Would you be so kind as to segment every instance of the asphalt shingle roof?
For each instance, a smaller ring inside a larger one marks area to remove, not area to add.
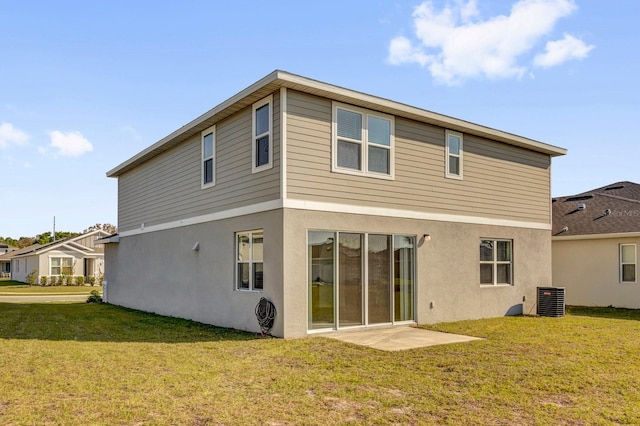
[[[617,233],[640,232],[640,185],[629,181],[615,183],[579,194],[562,197],[557,197],[552,200],[553,222],[552,236],[567,236]]]

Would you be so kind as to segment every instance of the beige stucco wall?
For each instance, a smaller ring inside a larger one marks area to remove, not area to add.
[[[282,211],[274,210],[262,213],[241,216],[230,219],[124,237],[116,244],[106,244],[105,251],[107,298],[109,303],[170,316],[186,318],[205,323],[255,332],[260,330],[253,310],[261,297],[265,297],[274,303],[278,312],[272,335],[283,336],[282,269]],[[234,246],[235,232],[245,231],[264,228],[264,292],[236,291],[234,281],[235,261]],[[197,241],[201,244],[198,251],[192,250]]]
[[[285,336],[294,337],[306,335],[308,314],[307,307],[308,294],[307,249],[307,230],[322,230],[415,235],[419,238],[424,234],[430,234],[431,240],[427,242],[419,241],[416,253],[417,278],[416,293],[416,319],[418,323],[432,323],[500,316],[523,313],[535,313],[536,286],[551,286],[551,231],[511,227],[454,223],[335,213],[317,212],[287,209],[284,215],[284,228],[286,232],[284,240],[285,264],[284,274]],[[514,286],[479,286],[479,242],[481,238],[502,238],[513,239],[514,272]]]
[[[416,319],[418,323],[432,323],[534,312],[536,286],[551,286],[550,231],[500,226],[466,224],[287,209],[279,209],[262,213],[137,235],[122,237],[118,244],[107,244],[105,254],[108,302],[159,314],[187,318],[206,323],[256,332],[260,330],[253,310],[263,295],[274,303],[278,311],[272,335],[284,337],[299,337],[307,335],[308,302],[307,230],[322,230],[415,235],[419,238],[427,232],[432,239],[427,242],[419,241],[416,251]],[[234,282],[234,232],[264,228],[264,292],[236,292]],[[479,283],[479,242],[481,238],[506,238],[514,240],[514,286],[481,287]],[[195,242],[200,242],[199,252],[192,249]]]
[[[566,304],[584,306],[610,306],[640,309],[640,281],[636,283],[620,283],[619,268],[619,244],[636,244],[640,249],[640,238],[635,238],[618,238],[579,240],[554,240],[552,244],[553,274],[553,285],[557,287],[565,287],[565,298]]]

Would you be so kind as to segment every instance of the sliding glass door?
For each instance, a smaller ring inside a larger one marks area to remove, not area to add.
[[[317,231],[309,231],[308,239],[309,329],[322,329],[391,323],[414,320],[415,262],[415,236]]]

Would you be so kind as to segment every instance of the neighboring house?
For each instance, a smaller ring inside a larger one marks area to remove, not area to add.
[[[0,244],[0,278],[6,278],[10,277],[10,260],[6,255],[18,249],[17,248],[10,246],[6,244]]]
[[[0,255],[8,253],[13,251],[17,249],[16,247],[13,247],[6,244],[0,244]]]
[[[262,296],[273,302],[277,310],[272,335],[288,337],[303,336],[312,332],[367,326],[439,322],[532,312],[537,286],[551,286],[551,248],[550,185],[551,157],[566,154],[565,149],[410,106],[276,70],[269,75],[108,172],[106,176],[118,178],[118,234],[104,239],[108,303],[240,329],[259,331],[254,309]]]
[[[11,278],[16,281],[27,282],[27,275],[35,271],[38,284],[42,276],[57,278],[62,275],[83,276],[88,279],[104,273],[104,245],[97,242],[97,239],[109,236],[107,232],[97,230],[88,233],[43,245],[36,245],[11,253]]]
[[[567,304],[586,306],[610,306],[640,309],[640,283],[638,279],[638,247],[640,243],[640,184],[624,181],[571,196],[553,198],[553,234],[552,241],[553,263],[553,286],[566,288],[565,300]]]

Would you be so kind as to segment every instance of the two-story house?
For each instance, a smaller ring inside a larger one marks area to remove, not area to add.
[[[287,337],[303,336],[311,332],[383,325],[436,322],[529,313],[535,304],[535,287],[551,285],[551,247],[550,184],[551,158],[567,153],[565,149],[443,115],[281,71],[275,71],[108,172],[106,176],[118,178],[118,234],[104,240],[108,302],[115,304],[242,330],[259,331],[254,309],[261,296],[273,301],[278,313],[271,334]]]

